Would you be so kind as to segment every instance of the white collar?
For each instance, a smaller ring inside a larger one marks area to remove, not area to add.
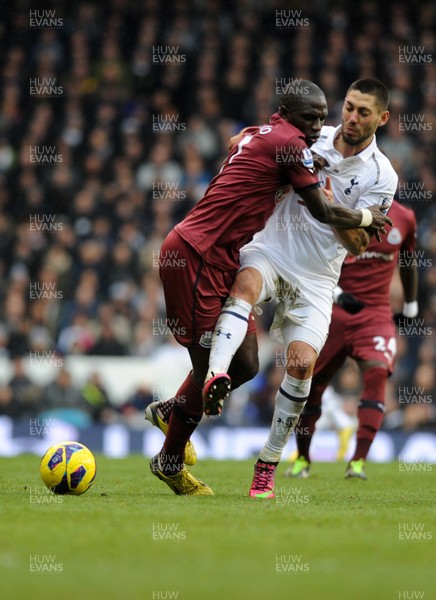
[[[357,154],[346,158],[348,159],[355,158],[360,158],[365,163],[374,153],[377,149],[376,136],[374,135],[372,140],[370,144],[363,150]],[[337,134],[341,128],[341,124],[333,129],[327,140],[326,140],[333,150],[334,150],[342,157],[342,161],[346,159],[334,146],[334,140]]]

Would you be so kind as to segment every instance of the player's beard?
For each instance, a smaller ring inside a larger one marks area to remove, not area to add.
[[[343,133],[342,132],[342,137],[345,142],[350,146],[357,146],[364,142],[366,138],[352,138]]]
[[[355,137],[351,137],[344,132],[344,123],[342,123],[341,134],[343,139],[348,145],[353,146],[358,146],[364,143],[371,138],[374,133],[375,132],[371,129],[366,130],[361,136],[357,138]]]

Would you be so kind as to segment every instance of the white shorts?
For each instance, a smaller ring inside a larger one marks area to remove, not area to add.
[[[256,269],[262,276],[263,282],[262,289],[256,304],[260,304],[275,298],[278,302],[270,332],[273,339],[288,346],[291,341],[304,341],[315,349],[319,355],[327,338],[331,317],[333,298],[333,290],[331,285],[323,285],[317,281],[315,276],[311,279],[293,273],[291,264],[285,273],[283,268],[277,266],[258,249],[246,247],[240,251],[240,270],[249,267]]]

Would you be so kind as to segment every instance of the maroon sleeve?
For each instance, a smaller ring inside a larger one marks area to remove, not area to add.
[[[300,138],[294,137],[289,147],[293,151],[289,155],[288,163],[285,168],[286,178],[292,185],[296,192],[309,187],[318,187],[321,185],[314,168],[312,153],[303,140]]]

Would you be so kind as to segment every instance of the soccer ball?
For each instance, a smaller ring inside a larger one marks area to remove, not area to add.
[[[87,491],[91,486],[95,478],[96,470],[96,465],[94,457],[90,450],[86,446],[74,441],[66,441],[51,446],[46,452],[41,461],[40,468],[41,477],[46,486],[53,492],[57,494],[67,494],[80,495]]]

